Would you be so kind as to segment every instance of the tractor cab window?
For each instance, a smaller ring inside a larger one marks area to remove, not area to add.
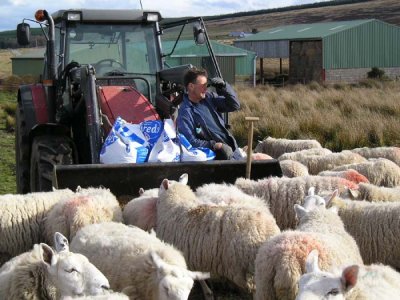
[[[136,24],[132,25],[88,24],[75,23],[70,25],[67,30],[66,55],[66,65],[73,60],[81,64],[91,64],[95,69],[97,78],[112,76],[116,76],[135,77],[135,84],[142,93],[149,97],[149,89],[151,94],[155,93],[156,74],[160,67],[156,37],[153,26],[149,25]]]

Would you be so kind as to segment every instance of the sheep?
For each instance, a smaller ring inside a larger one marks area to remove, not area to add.
[[[340,171],[349,169],[353,169],[357,171],[361,174],[365,176],[371,183],[378,186],[393,187],[400,185],[400,167],[393,162],[387,159],[383,158],[377,159],[368,159],[368,161],[357,163],[348,164],[336,167],[331,170],[336,171]]]
[[[314,156],[324,156],[332,153],[332,151],[326,148],[309,148],[311,149],[306,149],[298,151],[293,152],[285,153],[278,157],[279,162],[280,161],[287,160],[292,160],[299,161],[303,160],[305,157]]]
[[[354,163],[360,163],[368,160],[356,153],[354,153],[348,150],[344,150],[341,152],[336,153],[332,153],[325,155],[313,155],[301,156],[297,158],[293,159],[298,161],[306,166],[308,169],[309,174],[314,175],[318,174],[318,173],[323,171],[332,169],[338,166]],[[281,157],[278,159],[281,160]]]
[[[354,183],[343,178],[335,177],[309,176],[301,176],[303,177],[285,178],[273,177],[256,181],[242,178],[238,178],[234,184],[249,195],[254,195],[263,199],[269,206],[271,212],[275,218],[278,225],[281,230],[292,228],[296,226],[295,212],[293,210],[293,205],[301,203],[310,187],[315,187],[316,193],[321,193],[322,191],[331,192],[338,188],[340,194],[348,193],[349,189],[356,189],[359,187]]]
[[[298,140],[282,139],[277,139],[272,137],[268,137],[260,142],[258,144],[255,149],[255,152],[259,152],[267,154],[274,158],[278,158],[280,156],[285,153],[298,151],[306,149],[315,148],[322,148],[321,144],[316,140]]]
[[[307,167],[299,162],[294,160],[286,159],[286,160],[279,161],[283,176],[289,177],[289,178],[309,175]]]
[[[188,271],[183,255],[172,246],[163,242],[156,237],[134,226],[128,226],[121,223],[105,222],[97,224],[88,225],[78,231],[71,243],[71,249],[87,256],[107,277],[113,290],[125,293],[132,299],[143,299],[147,300],[158,299],[187,299],[193,284],[193,280],[201,280],[209,277],[208,273]]]
[[[351,265],[346,267],[337,274],[336,272],[325,272],[320,270],[318,264],[318,251],[313,249],[308,256],[306,262],[306,273],[302,275],[299,281],[299,292],[295,300],[320,300],[333,298],[338,300],[343,299],[368,299],[372,300],[379,299],[385,300],[400,299],[400,274],[388,266],[382,265],[373,265],[367,266]]]
[[[61,300],[129,300],[129,297],[126,295],[122,293],[112,292],[108,292],[110,293],[106,293],[103,295],[90,296],[72,297],[65,297]]]
[[[361,174],[357,171],[353,169],[346,169],[348,170],[338,171],[333,171],[327,170],[329,171],[323,171],[318,174],[318,176],[326,176],[335,177],[333,176],[341,177],[354,182],[357,184],[362,183],[369,183],[369,181],[365,176]]]
[[[360,183],[358,190],[349,190],[351,198],[357,200],[363,200],[371,202],[395,202],[400,201],[400,187],[394,188],[380,187],[373,184],[365,183]]]
[[[356,243],[352,237],[345,231],[343,223],[335,211],[315,207],[312,209],[308,209],[296,204],[295,209],[299,219],[299,225],[295,231],[285,231],[265,242],[259,249],[255,262],[256,267],[255,271],[256,291],[254,295],[254,300],[269,299],[294,299],[297,293],[297,283],[304,269],[304,263],[309,252],[313,249],[317,249],[321,254],[321,265],[324,270],[336,264],[363,263]]]
[[[61,199],[73,194],[72,190],[66,189],[47,192],[38,192],[22,195],[10,194],[0,195],[0,208],[1,212],[0,217],[0,266],[13,257],[32,249],[33,245],[43,241],[42,230],[42,222],[51,208]]]
[[[53,206],[44,220],[44,231],[45,241],[50,245],[51,245],[54,232],[59,232],[66,236],[70,241],[78,230],[88,224],[110,221],[122,222],[122,212],[116,197],[111,193],[109,189],[101,188],[95,188],[91,187],[86,189],[78,188],[73,197],[66,197]]]
[[[150,231],[151,229],[155,229],[156,223],[156,205],[158,197],[158,188],[150,189],[145,191],[144,189],[140,188],[139,193],[140,196],[129,201],[125,206],[123,210],[123,215],[124,223],[128,225],[133,225],[138,227],[146,231]]]
[[[346,230],[353,236],[360,248],[360,251],[364,261],[366,264],[381,263],[400,269],[400,241],[399,237],[400,219],[400,203],[396,202],[373,203],[365,201],[353,201],[336,198],[331,201],[331,205],[336,206],[340,217],[345,225]]]
[[[254,260],[259,246],[265,241],[280,231],[274,219],[265,204],[257,205],[257,199],[251,204],[239,205],[239,199],[231,198],[234,205],[227,205],[226,200],[230,197],[223,197],[225,203],[210,199],[210,203],[200,204],[194,192],[186,185],[187,179],[174,184],[164,178],[160,187],[159,198],[157,205],[157,236],[163,240],[172,244],[183,252],[190,268],[211,272],[211,278],[225,278],[247,292],[254,290]]]
[[[368,159],[371,158],[385,158],[390,160],[400,166],[400,148],[398,147],[377,147],[371,148],[367,147],[364,147],[360,148],[356,148],[351,150],[351,151],[359,154],[364,157]]]
[[[72,297],[82,295],[97,295],[103,293],[110,288],[108,281],[100,271],[89,262],[87,258],[80,254],[74,253],[69,251],[68,244],[65,244],[66,238],[59,233],[55,233],[56,252],[45,243],[35,244],[32,250],[15,257],[5,264],[0,269],[0,299],[57,299],[65,297]]]

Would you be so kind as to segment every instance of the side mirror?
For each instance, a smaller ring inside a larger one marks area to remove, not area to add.
[[[205,44],[206,40],[204,29],[202,28],[200,24],[195,24],[193,27],[193,31],[195,43],[198,45],[202,45]]]
[[[21,23],[17,25],[17,41],[19,45],[24,46],[29,45],[30,41],[30,25],[26,23]]]

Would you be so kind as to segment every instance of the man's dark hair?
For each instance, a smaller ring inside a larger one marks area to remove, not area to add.
[[[184,78],[184,86],[187,87],[189,83],[196,83],[196,81],[199,76],[203,76],[207,77],[208,75],[206,70],[204,69],[191,68],[185,73]]]

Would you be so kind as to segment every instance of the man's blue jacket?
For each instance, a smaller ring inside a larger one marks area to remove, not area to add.
[[[237,145],[236,141],[230,132],[225,127],[224,121],[222,117],[222,112],[230,112],[238,110],[240,108],[240,104],[236,94],[231,86],[226,82],[226,87],[218,94],[214,92],[207,91],[205,99],[194,105],[189,99],[187,94],[184,94],[183,101],[179,108],[177,120],[177,125],[178,131],[186,137],[193,147],[204,147],[213,149],[216,142],[222,142],[232,147],[232,151],[236,149]],[[222,141],[218,140],[208,128],[207,124],[197,107],[199,105],[206,105],[210,107],[210,111],[216,118],[220,124],[222,129],[226,134],[228,140]]]

